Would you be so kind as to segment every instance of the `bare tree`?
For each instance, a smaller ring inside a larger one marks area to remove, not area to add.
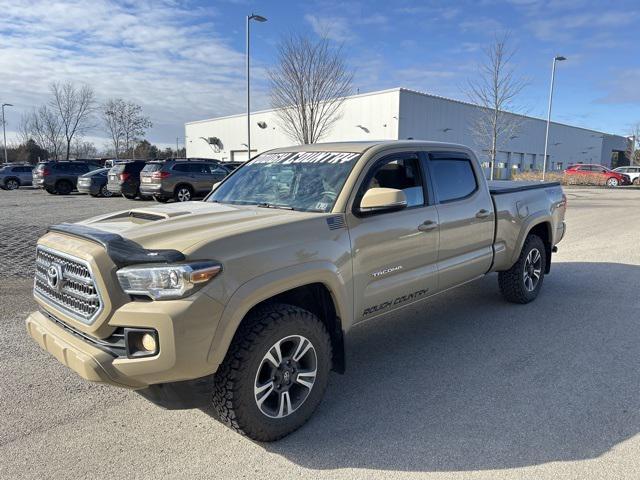
[[[629,140],[626,155],[629,160],[629,165],[637,165],[639,158],[639,151],[638,147],[640,144],[640,122],[633,124],[630,130]]]
[[[92,158],[97,157],[98,151],[94,143],[90,142],[78,137],[74,139],[73,147],[72,147],[76,158]]]
[[[496,36],[493,43],[484,51],[484,60],[479,66],[478,74],[468,81],[468,96],[472,102],[482,107],[472,122],[470,127],[473,136],[480,147],[489,153],[490,163],[490,179],[494,179],[494,170],[498,150],[510,137],[514,136],[521,126],[521,117],[514,115],[517,111],[516,98],[526,85],[524,79],[516,76],[511,63],[515,51],[509,47],[509,35],[505,34],[501,37]]]
[[[125,152],[129,152],[135,145],[136,140],[145,135],[147,129],[152,128],[152,123],[149,118],[142,113],[142,107],[132,102],[127,102],[119,98],[107,100],[103,108],[103,117],[105,125],[110,134],[114,150],[117,158],[123,147]]]
[[[341,108],[347,95],[351,94],[353,75],[347,68],[340,48],[331,48],[328,38],[313,41],[304,35],[293,34],[282,40],[278,50],[278,65],[268,72],[271,91],[271,106],[275,109],[279,124],[291,139],[302,144],[315,143],[330,131],[331,127],[341,116]]]
[[[19,128],[20,136],[23,143],[27,143],[29,139],[33,139],[37,144],[46,149],[50,157],[54,159],[59,159],[64,149],[65,141],[63,133],[63,126],[60,118],[56,113],[45,105],[44,105],[22,116]]]
[[[70,157],[72,141],[76,135],[83,135],[94,126],[93,121],[93,114],[95,106],[95,97],[93,89],[87,85],[77,88],[73,83],[69,82],[63,83],[55,82],[50,85],[50,89],[53,97],[50,104],[59,116],[65,141],[66,151],[66,160]]]

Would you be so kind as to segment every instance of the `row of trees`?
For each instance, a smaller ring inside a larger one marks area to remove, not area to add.
[[[50,101],[22,116],[19,128],[20,144],[26,148],[29,143],[33,142],[42,149],[45,158],[56,159],[68,159],[74,156],[79,157],[95,156],[98,152],[95,146],[85,140],[87,133],[94,131],[101,127],[108,132],[112,148],[111,154],[117,158],[128,153],[135,154],[136,144],[152,125],[148,117],[143,114],[141,105],[119,98],[108,99],[104,104],[98,104],[94,91],[89,85],[77,86],[71,82],[62,83],[55,82],[50,85]]]

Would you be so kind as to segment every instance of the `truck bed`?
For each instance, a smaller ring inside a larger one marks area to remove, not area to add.
[[[496,195],[539,189],[560,186],[559,182],[522,181],[521,181],[487,181],[491,195]]]

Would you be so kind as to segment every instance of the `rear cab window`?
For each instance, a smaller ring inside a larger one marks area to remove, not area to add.
[[[445,152],[441,153],[429,153],[429,167],[436,194],[439,202],[444,203],[452,202],[466,198],[470,196],[478,190],[479,186],[471,159],[465,153],[451,152]]]

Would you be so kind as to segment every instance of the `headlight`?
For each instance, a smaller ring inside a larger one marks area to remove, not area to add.
[[[180,264],[154,264],[125,267],[117,271],[118,280],[125,293],[133,295],[144,295],[156,300],[173,299],[185,297],[193,293],[207,282],[216,276],[222,270],[222,266],[218,263],[210,261],[203,261]]]

